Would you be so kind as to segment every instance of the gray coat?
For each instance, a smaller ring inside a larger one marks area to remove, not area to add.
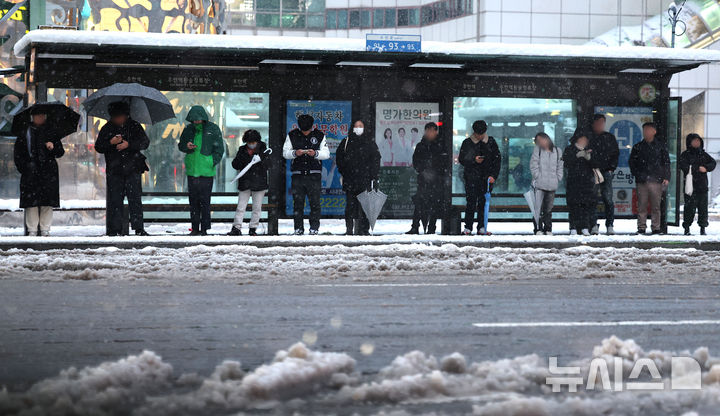
[[[532,183],[534,188],[547,191],[556,191],[563,176],[563,163],[561,155],[557,147],[553,147],[552,151],[542,151],[539,146],[535,146],[530,162],[530,169],[533,179]]]

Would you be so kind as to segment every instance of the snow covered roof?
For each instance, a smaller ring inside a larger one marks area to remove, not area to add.
[[[352,52],[354,56],[378,56],[378,52],[365,52],[365,39],[343,38],[317,38],[282,36],[253,36],[149,33],[54,30],[34,30],[22,37],[14,46],[14,51],[17,56],[27,55],[31,44],[59,44],[92,47],[113,45],[118,46],[157,48],[181,50],[187,49],[241,51],[246,50],[288,51],[332,54]],[[421,54],[391,54],[396,57],[402,56],[451,57],[456,59],[485,58],[545,58],[621,61],[629,63],[645,62],[657,65],[664,61],[668,66],[695,65],[707,62],[720,62],[720,51],[697,49],[677,49],[627,46],[615,47],[580,45],[507,44],[495,43],[467,43],[423,41]]]

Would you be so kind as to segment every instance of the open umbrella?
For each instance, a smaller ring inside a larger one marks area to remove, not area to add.
[[[369,191],[365,191],[356,196],[359,202],[368,219],[370,227],[373,231],[377,219],[387,199],[387,195],[376,189],[372,189]]]
[[[524,193],[523,195],[528,204],[529,207],[536,225],[538,224],[539,220],[539,208],[537,205],[535,197],[535,191],[532,187],[531,189]]]
[[[484,227],[486,231],[487,232],[488,232],[487,227],[490,208],[491,195],[490,184],[491,186],[490,178],[488,178],[487,186],[487,190],[485,194],[484,218]]]
[[[30,106],[21,111],[13,117],[12,132],[15,136],[20,136],[25,134],[31,122],[31,113],[39,109],[47,116],[46,123],[58,132],[61,137],[65,137],[77,131],[80,119],[80,115],[70,108],[59,102],[49,102],[44,103],[37,103]]]
[[[105,119],[109,119],[108,109],[108,105],[113,102],[122,101],[128,103],[130,107],[130,116],[135,120],[143,124],[153,124],[176,117],[171,104],[167,98],[158,90],[135,83],[117,83],[110,86],[100,89],[88,97],[83,103],[88,115]]]

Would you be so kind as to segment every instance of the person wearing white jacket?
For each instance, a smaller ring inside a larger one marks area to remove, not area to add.
[[[530,160],[530,169],[532,176],[532,184],[535,193],[536,209],[539,210],[539,220],[533,219],[534,225],[534,231],[536,235],[552,235],[552,213],[555,195],[563,176],[563,161],[559,149],[556,148],[548,135],[542,131],[536,134],[534,139],[536,144]]]

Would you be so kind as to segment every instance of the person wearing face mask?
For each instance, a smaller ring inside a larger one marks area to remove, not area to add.
[[[372,188],[377,189],[381,156],[378,147],[370,133],[365,130],[363,121],[358,120],[353,123],[353,129],[346,139],[342,140],[336,152],[336,163],[339,171],[342,176],[342,184],[347,198],[345,211],[346,235],[369,235],[369,223],[356,197],[361,193]]]
[[[244,145],[240,147],[232,163],[233,168],[240,171],[250,165],[249,170],[238,179],[238,188],[239,192],[238,203],[234,219],[233,227],[227,235],[234,236],[242,235],[242,226],[246,208],[249,200],[252,196],[252,212],[248,234],[252,236],[256,236],[259,223],[263,200],[268,188],[267,174],[270,161],[269,152],[265,143],[261,141],[261,134],[255,130],[246,130],[242,137]],[[259,162],[253,164],[253,160],[256,155],[260,158]]]
[[[592,150],[588,148],[589,144],[588,134],[578,128],[570,140],[570,145],[566,147],[562,158],[563,164],[567,171],[566,178],[566,198],[569,211],[570,231],[571,236],[580,233],[585,236],[589,236],[593,220],[592,211],[595,207],[596,200],[594,190],[596,183],[596,176],[591,162],[592,156]]]
[[[301,114],[297,120],[298,127],[290,131],[287,136],[283,148],[283,157],[291,162],[291,188],[293,199],[293,210],[295,235],[304,235],[303,219],[304,215],[305,199],[309,199],[310,211],[310,235],[317,235],[319,232],[321,209],[322,177],[322,161],[329,159],[330,153],[325,136],[322,132],[314,128],[314,118],[307,114]]]

